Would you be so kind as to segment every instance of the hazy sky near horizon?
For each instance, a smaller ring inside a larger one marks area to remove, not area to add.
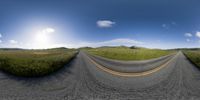
[[[75,47],[90,46],[94,47],[101,46],[109,46],[124,45],[129,46],[133,45],[154,48],[161,48],[165,49],[169,48],[192,47],[200,47],[200,0],[1,0],[0,5],[0,48],[8,47],[17,48],[47,48],[64,46],[67,47]]]

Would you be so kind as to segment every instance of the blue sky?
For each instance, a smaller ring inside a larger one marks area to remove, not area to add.
[[[133,45],[154,48],[161,48],[166,49],[170,48],[191,47],[200,47],[200,12],[199,0],[1,0],[0,5],[0,47],[5,47],[34,48],[47,48],[63,46],[68,47],[73,47],[90,46],[95,47],[107,45],[107,46],[124,45],[130,46]]]

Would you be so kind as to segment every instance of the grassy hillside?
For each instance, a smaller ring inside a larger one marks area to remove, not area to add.
[[[119,60],[126,60],[124,61],[133,60],[143,60],[155,58],[167,55],[174,52],[174,51],[163,50],[153,49],[140,48],[136,48],[132,49],[127,47],[105,47],[101,48],[98,48],[86,50],[91,54],[92,54],[100,56],[107,58]]]
[[[191,50],[189,51],[184,51],[184,53],[190,61],[199,67],[200,67],[200,50],[192,50],[194,51]]]
[[[3,70],[12,74],[19,76],[24,76],[28,77],[35,76],[40,76],[48,74],[53,72],[64,66],[75,54],[76,52],[75,50],[65,49],[50,49],[48,50],[0,50],[0,70]]]

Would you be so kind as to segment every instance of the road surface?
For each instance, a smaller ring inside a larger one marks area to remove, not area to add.
[[[39,78],[21,78],[6,74],[7,73],[0,72],[0,100],[200,100],[200,70],[190,63],[186,58],[181,52],[178,53],[167,62],[158,70],[154,71],[151,73],[143,75],[143,74],[136,76],[129,76],[131,77],[116,75],[111,73],[100,68],[92,61],[88,57],[84,52],[80,52],[77,56],[71,63],[67,65],[62,69],[52,75]],[[133,73],[127,73],[130,74],[135,74]]]

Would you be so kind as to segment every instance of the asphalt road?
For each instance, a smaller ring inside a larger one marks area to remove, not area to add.
[[[128,73],[135,72],[137,73],[151,70],[156,68],[157,67],[162,65],[171,59],[175,54],[171,54],[163,57],[147,60],[137,61],[124,61],[114,60],[108,59],[98,56],[96,56],[88,54],[92,61],[93,59],[94,61],[102,66],[103,66],[109,69],[121,72],[126,72]]]
[[[55,73],[51,75],[40,78],[30,78],[32,79],[24,78],[20,78],[0,72],[0,100],[200,100],[200,70],[191,64],[181,52],[177,54],[161,69],[154,72],[150,74],[130,77],[118,76],[105,71],[96,66],[88,57],[84,52],[80,52],[77,56],[71,63],[67,65],[62,69]]]

